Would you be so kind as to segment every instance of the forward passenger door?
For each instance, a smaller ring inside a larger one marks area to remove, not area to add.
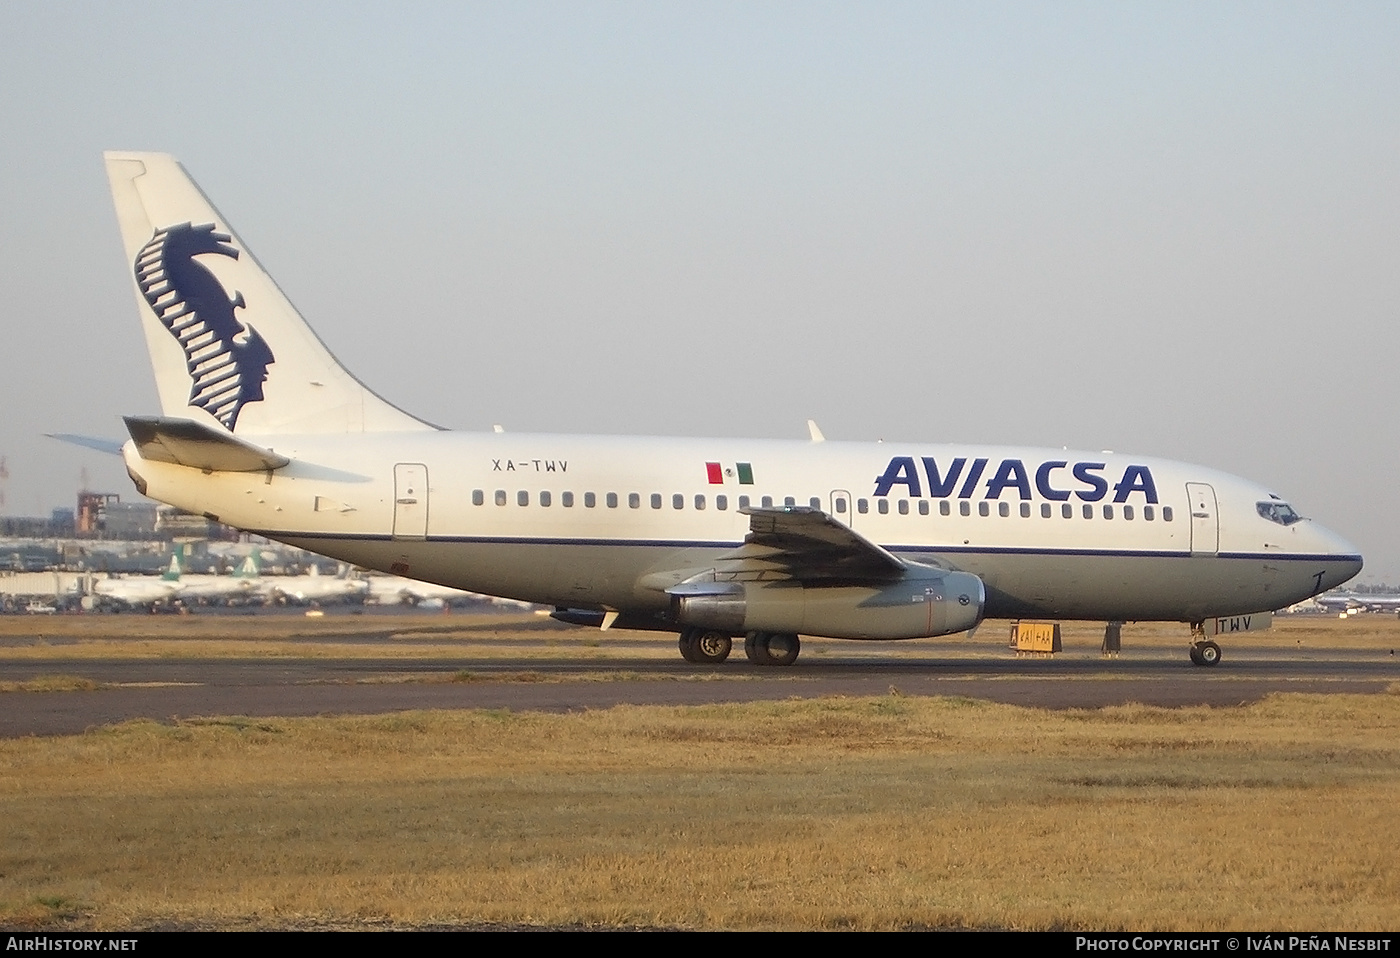
[[[1204,483],[1186,483],[1191,515],[1191,551],[1193,555],[1206,555],[1217,554],[1219,547],[1219,534],[1217,502],[1213,487]]]

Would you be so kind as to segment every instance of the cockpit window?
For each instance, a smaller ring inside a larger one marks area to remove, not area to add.
[[[1298,515],[1288,503],[1275,500],[1258,502],[1257,507],[1258,514],[1262,517],[1285,526],[1301,521],[1302,517]]]

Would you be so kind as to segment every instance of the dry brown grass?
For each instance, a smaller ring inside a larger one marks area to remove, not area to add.
[[[72,737],[0,741],[0,924],[130,927],[165,921],[279,927],[313,921],[593,923],[711,928],[868,928],[935,927],[1382,930],[1400,926],[1400,864],[1394,855],[1400,762],[1400,694],[1365,696],[1277,696],[1237,709],[1127,707],[1054,713],[957,699],[834,699],[691,708],[625,707],[574,715],[461,712],[309,720],[212,720],[165,726],[143,721]]]
[[[64,675],[42,675],[26,681],[0,681],[0,692],[41,692],[64,691],[91,691],[100,688],[102,684],[88,678]]]

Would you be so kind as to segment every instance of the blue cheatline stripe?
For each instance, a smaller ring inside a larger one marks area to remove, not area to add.
[[[245,530],[272,539],[292,539],[379,542],[408,542],[480,544],[670,548],[698,548],[733,549],[742,545],[741,541],[587,538],[452,536],[429,536],[425,538],[397,538],[388,534],[365,534],[260,530]],[[1205,558],[1213,557],[1231,560],[1254,560],[1344,562],[1362,561],[1362,557],[1355,555],[1253,553],[1194,554],[1189,551],[1083,549],[1058,549],[982,546],[882,545],[892,553],[939,554],[1015,555],[1058,557]]]

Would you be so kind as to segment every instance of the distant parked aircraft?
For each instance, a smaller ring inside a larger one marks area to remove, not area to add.
[[[1372,593],[1358,593],[1346,591],[1334,591],[1315,596],[1313,601],[1326,610],[1340,613],[1356,611],[1379,612],[1400,612],[1400,594]]]
[[[370,592],[370,584],[365,579],[344,574],[336,576],[322,576],[316,567],[312,566],[311,570],[304,575],[270,577],[265,581],[268,593],[273,597],[301,604],[352,601],[365,597]]]
[[[260,596],[264,588],[264,581],[261,577],[255,554],[251,554],[229,575],[204,575],[180,573],[176,597],[182,600],[208,603],[229,602],[252,599]]]
[[[160,577],[145,575],[128,575],[97,580],[94,584],[93,591],[100,598],[119,605],[132,608],[143,607],[148,608],[169,603],[177,597],[181,587],[179,557],[172,556],[169,568]]]

